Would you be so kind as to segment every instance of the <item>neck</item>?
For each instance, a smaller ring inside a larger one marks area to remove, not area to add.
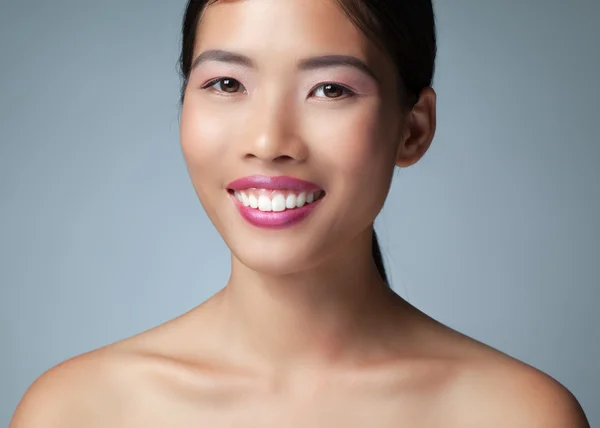
[[[239,347],[245,355],[271,367],[286,367],[310,364],[327,364],[364,357],[364,353],[375,350],[369,341],[381,338],[384,320],[389,323],[389,316],[400,298],[389,289],[377,271],[371,252],[371,230],[360,236],[340,254],[332,255],[320,265],[303,272],[282,276],[273,276],[251,270],[232,256],[232,273],[229,281],[222,293],[223,315],[227,318],[229,346]]]

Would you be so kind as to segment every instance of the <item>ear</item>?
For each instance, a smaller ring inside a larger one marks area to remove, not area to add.
[[[418,101],[412,109],[408,112],[404,122],[404,130],[403,135],[398,147],[396,158],[396,165],[400,167],[407,167],[416,163],[426,152],[430,146],[436,130],[436,94],[434,90],[428,87],[422,90]]]

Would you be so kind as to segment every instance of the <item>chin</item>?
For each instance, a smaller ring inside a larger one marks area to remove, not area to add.
[[[317,264],[323,257],[318,256],[322,251],[317,251],[313,248],[310,249],[301,245],[289,243],[281,247],[274,245],[269,245],[268,248],[254,245],[235,248],[230,247],[234,257],[246,267],[258,273],[275,276],[280,276],[292,274],[304,271]]]

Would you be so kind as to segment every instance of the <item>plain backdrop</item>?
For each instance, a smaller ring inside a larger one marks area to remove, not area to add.
[[[6,426],[26,388],[47,369],[68,358],[149,329],[198,305],[224,285],[229,273],[229,252],[203,211],[190,182],[179,145],[178,122],[179,79],[176,70],[184,0],[93,0],[32,1],[2,0],[0,14],[0,425]],[[440,0],[436,3],[439,49],[435,86],[439,96],[438,131],[430,150],[417,165],[398,172],[382,215],[375,221],[394,289],[434,318],[550,374],[570,389],[581,402],[592,425],[600,425],[600,226],[600,147],[597,128],[600,121],[600,2],[551,0]]]

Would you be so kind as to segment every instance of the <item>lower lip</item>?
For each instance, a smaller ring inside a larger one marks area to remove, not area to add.
[[[323,197],[309,204],[305,204],[302,208],[289,209],[279,212],[267,212],[244,206],[232,193],[230,195],[241,216],[248,222],[256,227],[272,229],[279,229],[291,227],[299,223],[307,217],[321,201]]]

